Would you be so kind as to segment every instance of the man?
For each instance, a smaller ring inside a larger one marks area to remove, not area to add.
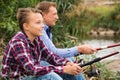
[[[38,9],[42,11],[44,22],[44,29],[43,34],[40,38],[42,39],[44,43],[50,51],[57,53],[57,55],[58,55],[65,58],[69,58],[79,54],[80,53],[90,54],[94,52],[95,50],[89,46],[85,45],[72,47],[73,48],[66,48],[64,49],[56,48],[52,41],[52,34],[50,30],[55,24],[59,17],[58,16],[56,7],[56,3],[52,2],[42,1],[44,2],[37,3],[39,4],[35,7]],[[42,65],[50,65],[44,62],[41,62]],[[84,80],[85,79],[81,76],[83,78],[79,79],[81,78],[77,78],[80,80]]]
[[[9,80],[62,80],[65,78],[60,77],[58,74],[63,74],[64,73],[72,75],[78,75],[81,71],[82,73],[82,68],[77,65],[79,64],[72,63],[67,60],[56,55],[52,52],[49,51],[45,46],[39,36],[41,36],[44,28],[43,25],[43,19],[40,11],[36,9],[30,8],[20,8],[17,13],[17,17],[20,29],[21,29],[9,42],[5,50],[5,52],[3,56],[2,65],[2,74],[1,72],[2,79]],[[41,66],[40,63],[41,59],[43,59],[50,63],[52,65],[48,66]],[[55,73],[59,73],[57,74]]]

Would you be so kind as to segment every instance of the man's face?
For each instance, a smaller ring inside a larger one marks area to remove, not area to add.
[[[44,28],[43,25],[43,19],[41,14],[37,13],[30,13],[28,19],[28,23],[26,23],[27,27],[26,26],[26,30],[29,35],[29,36],[34,37],[42,35],[42,32]]]
[[[52,27],[52,25],[53,27],[58,19],[57,9],[55,7],[51,6],[49,9],[49,12],[48,13],[44,13],[43,11],[43,16],[45,24]]]

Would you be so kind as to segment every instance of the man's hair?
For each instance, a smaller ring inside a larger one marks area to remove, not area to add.
[[[44,12],[48,13],[49,11],[49,9],[51,6],[56,7],[57,6],[55,2],[43,1],[39,3],[38,3],[36,7],[36,9],[41,10],[43,12]]]
[[[23,30],[23,24],[26,22],[28,22],[28,18],[30,13],[32,12],[33,13],[38,13],[42,14],[41,10],[40,10],[33,8],[19,8],[17,12],[17,15],[16,15],[20,29]]]

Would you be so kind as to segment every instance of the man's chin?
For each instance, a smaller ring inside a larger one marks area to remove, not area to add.
[[[54,24],[52,25],[50,26],[52,27],[56,25]]]
[[[55,26],[55,23],[53,23],[48,26],[52,26],[51,27]]]

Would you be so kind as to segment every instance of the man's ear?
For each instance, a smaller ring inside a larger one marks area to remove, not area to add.
[[[29,28],[28,24],[27,23],[23,23],[23,29],[27,31]]]
[[[42,12],[42,15],[43,17],[47,15],[47,12]]]

